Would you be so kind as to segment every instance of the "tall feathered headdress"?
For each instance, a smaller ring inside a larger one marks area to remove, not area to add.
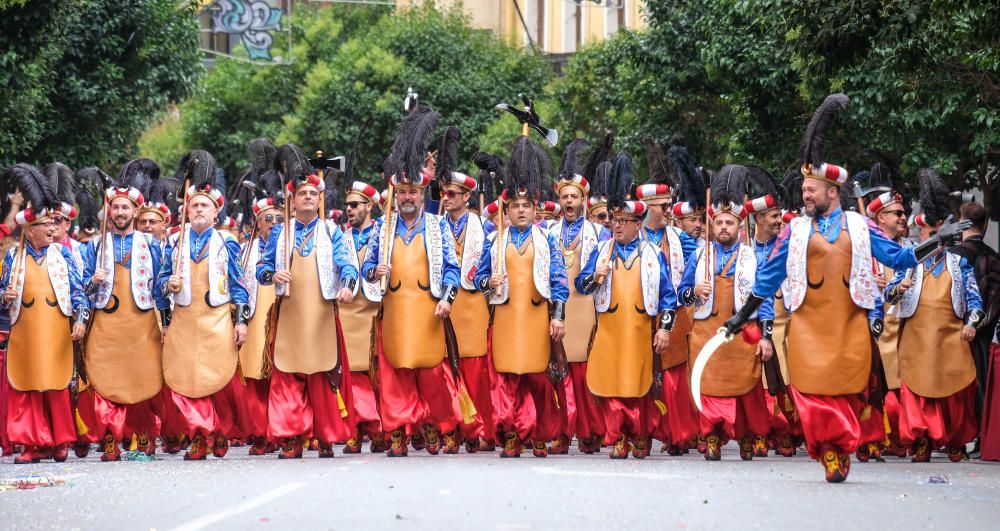
[[[473,156],[473,161],[478,169],[478,181],[484,193],[487,202],[493,202],[504,189],[503,178],[504,180],[504,162],[502,158],[496,155],[484,152],[476,152]]]
[[[216,204],[217,208],[221,209],[225,206],[224,186],[218,189],[216,179],[216,162],[212,154],[204,150],[191,150],[181,160],[183,175],[189,179],[189,186],[186,192],[188,202],[196,195],[205,195]]]
[[[588,212],[607,204],[608,184],[608,175],[610,171],[610,157],[614,140],[613,135],[606,135],[600,144],[594,147],[588,156],[584,166],[584,177],[590,184],[590,196],[587,201]]]
[[[747,214],[744,204],[747,188],[749,170],[743,165],[726,165],[712,178],[710,190],[711,194],[711,203],[708,208],[709,217],[714,218],[721,213],[728,213],[742,220]]]
[[[580,190],[581,194],[586,198],[590,192],[590,183],[585,175],[586,171],[584,166],[581,161],[583,152],[590,144],[586,140],[577,138],[573,140],[566,148],[561,159],[557,179],[554,185],[554,189],[558,192],[563,186],[573,186]],[[594,150],[599,151],[600,147]]]
[[[782,206],[783,211],[782,215],[785,223],[789,223],[793,219],[802,213],[804,206],[802,191],[802,186],[804,178],[800,170],[796,167],[788,170],[783,179],[780,187],[783,191],[785,199]]]
[[[160,168],[155,162],[147,158],[141,158],[129,161],[122,168],[114,183],[113,187],[107,190],[105,198],[109,205],[113,199],[119,197],[126,198],[139,207],[143,206],[153,181],[160,178]]]
[[[799,158],[803,164],[801,169],[804,176],[822,180],[840,186],[847,182],[849,175],[845,168],[828,163],[823,156],[823,150],[829,133],[839,112],[846,108],[850,100],[847,96],[841,93],[829,95],[815,112],[808,125],[799,149]]]
[[[528,137],[523,136],[518,138],[513,149],[508,163],[505,168],[506,175],[504,192],[506,199],[510,201],[518,197],[527,197],[534,201],[539,201],[542,176],[542,167],[545,163],[539,156],[539,151],[536,146]],[[551,170],[551,161],[548,161],[548,166]]]
[[[704,179],[701,172],[691,159],[687,149],[682,143],[676,142],[668,149],[667,157],[669,166],[675,174],[680,187],[679,201],[674,204],[673,213],[676,218],[682,218],[699,215],[706,207],[706,188]]]
[[[15,183],[17,189],[21,191],[26,207],[16,215],[16,221],[18,225],[30,225],[45,220],[54,211],[59,209],[60,205],[56,192],[51,183],[38,169],[31,165],[23,163],[19,163],[5,168],[4,181]]]
[[[607,199],[609,213],[613,216],[627,215],[640,217],[645,214],[647,208],[644,202],[631,199],[632,195],[634,169],[632,161],[627,153],[619,152],[611,163],[610,173],[608,177],[608,201]]]
[[[428,149],[433,140],[439,117],[437,113],[427,106],[419,105],[406,116],[400,126],[394,141],[390,155],[385,164],[384,173],[395,184],[407,184],[419,187],[426,187],[430,182],[430,176],[424,171],[428,161]]]
[[[897,204],[903,205],[905,210],[906,201],[894,181],[898,171],[896,167],[887,156],[874,149],[868,149],[863,153],[877,159],[870,170],[859,172],[854,179],[859,182],[862,188],[862,193],[866,203],[866,214],[873,218],[880,212],[890,205]]]
[[[111,185],[111,178],[97,167],[88,167],[76,172],[76,186],[75,201],[78,207],[79,213],[77,220],[77,229],[79,234],[95,235],[99,229],[100,225],[99,213],[101,209],[101,201],[104,195],[103,191]]]
[[[669,173],[669,162],[661,147],[654,141],[648,138],[643,140],[647,164],[649,171],[649,177],[645,184],[638,186],[636,190],[636,197],[650,204],[659,204],[668,203],[673,199]]]
[[[749,214],[763,213],[773,209],[782,207],[781,196],[774,178],[772,174],[762,167],[749,164],[746,168],[747,191],[748,197],[745,207]]]
[[[325,182],[315,173],[302,149],[293,144],[286,144],[278,148],[274,161],[274,169],[281,175],[282,181],[289,196],[293,195],[294,191],[302,186],[311,186],[316,188],[321,192],[325,190]]]
[[[251,141],[248,145],[247,148],[251,163],[250,172],[252,179],[256,179],[265,172],[272,169],[274,165],[274,160],[277,151],[271,141],[264,138]]]
[[[460,130],[454,126],[448,126],[443,134],[439,143],[435,179],[441,187],[449,184],[458,186],[468,191],[476,190],[478,186],[477,180],[459,171],[458,170],[458,151],[461,138]]]
[[[77,211],[75,207],[75,181],[73,171],[67,166],[60,162],[54,162],[48,164],[42,168],[42,173],[50,182],[60,203],[59,212],[63,217],[69,220],[75,219],[77,215]]]
[[[941,222],[945,222],[952,214],[948,199],[949,191],[943,180],[935,170],[928,168],[921,168],[917,173],[920,190],[920,197],[919,202],[922,212],[916,216],[915,223],[920,227],[932,227]]]

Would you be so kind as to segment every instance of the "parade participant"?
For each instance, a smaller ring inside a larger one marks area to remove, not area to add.
[[[89,167],[78,171],[75,176],[76,188],[74,197],[79,213],[77,220],[77,226],[72,237],[81,243],[87,243],[99,235],[101,222],[98,216],[103,204],[104,179],[111,180],[108,176],[95,167]]]
[[[626,459],[631,451],[634,457],[641,459],[649,455],[652,435],[658,424],[660,413],[657,408],[661,375],[660,357],[666,351],[675,319],[676,297],[665,258],[659,248],[640,237],[641,225],[646,206],[640,201],[626,200],[632,184],[632,162],[626,154],[619,152],[614,161],[608,185],[608,207],[613,216],[614,240],[600,243],[576,276],[574,282],[577,292],[593,294],[598,320],[586,372],[586,381],[590,393],[595,397],[604,433],[604,442],[614,445],[609,456],[613,459]]]
[[[167,306],[160,306],[163,338],[163,364],[164,380],[168,388],[166,409],[175,411],[179,428],[191,441],[184,460],[204,460],[209,450],[218,458],[223,458],[228,450],[228,436],[234,424],[233,414],[224,391],[236,373],[238,362],[238,347],[245,342],[249,316],[248,297],[239,260],[240,248],[235,238],[217,232],[212,225],[225,201],[222,191],[215,186],[215,161],[211,154],[202,150],[193,150],[182,159],[188,183],[180,230],[168,239],[156,288],[171,295],[173,311]],[[230,315],[230,304],[235,305],[234,315]]]
[[[259,456],[274,450],[274,443],[267,440],[268,431],[270,383],[270,361],[268,357],[267,325],[275,298],[275,288],[273,284],[264,285],[257,282],[258,265],[270,239],[273,227],[286,223],[283,212],[285,196],[282,191],[281,176],[269,168],[273,166],[273,158],[262,160],[259,166],[255,157],[250,181],[253,193],[251,211],[255,223],[251,239],[245,243],[241,256],[241,263],[244,267],[244,281],[248,294],[249,316],[246,342],[238,348],[240,377],[233,380],[230,386],[240,386],[237,415],[240,431],[252,445],[248,455]]]
[[[693,305],[694,323],[691,334],[691,357],[689,363],[693,365],[695,356],[725,321],[741,310],[750,298],[758,266],[754,249],[739,240],[740,225],[747,214],[742,201],[746,194],[747,168],[737,165],[727,165],[717,173],[711,184],[711,202],[707,214],[711,222],[711,242],[689,258],[678,290],[685,305]],[[773,318],[772,305],[769,301],[762,305],[757,317],[765,336],[755,347],[742,341],[728,343],[720,348],[709,362],[701,376],[702,400],[700,415],[700,434],[706,441],[705,460],[716,461],[721,460],[721,447],[731,440],[738,440],[741,460],[751,460],[755,454],[754,437],[765,435],[769,430],[769,410],[762,383],[761,362],[771,359],[773,349],[767,331]]]
[[[493,154],[482,152],[476,152],[473,156],[473,160],[479,170],[477,178],[479,186],[479,214],[483,219],[486,232],[492,232],[496,230],[496,226],[492,221],[496,216],[498,203],[496,201],[497,196],[502,192],[502,180],[504,162],[502,158]],[[492,204],[493,214],[488,212]]]
[[[647,205],[647,211],[639,237],[660,249],[666,260],[670,281],[675,291],[680,284],[687,260],[698,247],[697,241],[682,230],[669,224],[672,208],[673,195],[669,183],[668,167],[673,166],[687,198],[704,197],[704,189],[700,174],[692,163],[685,147],[681,145],[672,146],[667,157],[654,141],[645,141],[646,154],[650,175],[646,183],[637,187],[635,195]],[[667,454],[676,456],[685,453],[689,446],[689,441],[699,433],[699,415],[690,396],[688,377],[689,337],[693,324],[690,309],[682,305],[676,309],[676,322],[671,335],[672,339],[660,359],[663,375],[662,393],[659,398],[666,405],[667,414],[661,415],[656,437],[663,441]]]
[[[329,225],[320,219],[319,210],[323,206],[319,195],[326,189],[323,180],[314,174],[304,153],[296,146],[288,144],[277,149],[275,165],[286,184],[284,190],[294,219],[273,227],[264,252],[257,266],[257,281],[263,285],[275,284],[278,301],[272,310],[273,338],[273,359],[268,408],[268,438],[283,441],[279,459],[301,458],[303,443],[311,437],[319,441],[319,458],[333,458],[332,443],[349,440],[354,434],[350,378],[344,376],[347,354],[336,303],[350,303],[359,274],[349,259],[350,250],[339,227]]]
[[[155,179],[150,186],[148,197],[140,209],[136,223],[137,230],[150,235],[155,246],[162,253],[165,247],[167,226],[172,214],[166,200],[171,191],[162,179]]]
[[[378,284],[364,279],[355,288],[354,298],[349,304],[340,304],[340,314],[349,361],[352,390],[357,421],[357,435],[348,440],[344,453],[360,453],[362,437],[370,438],[370,452],[375,453],[386,451],[385,434],[382,428],[376,394],[370,374],[373,350],[375,346],[375,321],[382,297]],[[347,218],[345,238],[353,253],[348,256],[353,266],[359,267],[365,257],[374,227],[372,211],[379,203],[379,194],[375,188],[363,182],[349,180],[350,187],[345,195]],[[353,171],[353,155],[347,171],[347,178],[351,179]]]
[[[841,93],[828,97],[813,116],[800,149],[804,179],[802,190],[806,216],[794,219],[783,232],[771,257],[758,272],[752,296],[737,314],[725,323],[725,333],[730,335],[738,331],[765,299],[761,294],[773,294],[784,281],[783,294],[794,324],[787,333],[789,388],[799,415],[810,456],[822,462],[828,482],[843,482],[849,474],[850,456],[861,444],[858,416],[865,406],[859,395],[869,386],[872,364],[872,333],[865,329],[870,327],[880,332],[882,322],[868,320],[868,311],[875,309],[878,292],[871,266],[873,258],[897,270],[909,268],[960,234],[964,224],[945,225],[935,237],[916,247],[903,248],[869,227],[863,216],[841,210],[839,188],[846,185],[848,170],[826,162],[820,151],[836,114],[847,105],[848,98]]]
[[[105,192],[107,234],[85,246],[84,286],[95,311],[84,345],[85,372],[91,388],[80,394],[78,409],[88,432],[80,438],[87,443],[101,441],[103,447],[102,462],[121,460],[121,442],[131,439],[137,450],[152,455],[155,451],[155,440],[160,434],[161,393],[163,382],[161,334],[154,306],[167,307],[167,302],[161,291],[152,288],[160,266],[160,254],[153,246],[149,235],[134,231],[136,213],[144,206],[153,174],[160,170],[147,159],[129,161],[122,169],[113,186]]]
[[[24,206],[24,198],[20,191],[16,189],[16,184],[6,179],[7,186],[5,191],[0,191],[0,210],[4,220],[0,227],[0,253],[5,256],[8,250],[16,245],[17,241],[11,234],[11,228],[17,228],[16,216]],[[0,309],[0,451],[4,455],[11,455],[14,449],[9,440],[6,433],[6,398],[10,384],[5,376],[5,364],[7,340],[10,329],[10,317],[8,312]],[[3,267],[4,262],[0,261],[0,278],[7,274]]]
[[[475,277],[476,286],[487,295],[494,312],[490,347],[495,375],[494,427],[497,435],[505,438],[500,457],[520,457],[523,441],[531,440],[535,457],[547,457],[547,443],[562,434],[563,420],[554,384],[547,372],[555,348],[559,348],[565,332],[565,305],[568,295],[565,263],[556,238],[533,224],[540,188],[544,154],[526,137],[519,137],[506,167],[505,194],[509,202],[505,217],[510,218],[511,226],[487,239]]]
[[[593,297],[571,290],[565,306],[566,315],[565,328],[574,332],[563,339],[563,345],[570,370],[561,390],[563,406],[559,409],[564,418],[564,430],[548,450],[553,454],[566,454],[574,433],[578,436],[579,449],[585,453],[593,453],[600,450],[604,434],[603,419],[589,390],[586,381],[588,352],[597,322]],[[611,148],[607,141],[593,149],[584,165],[580,159],[587,144],[586,140],[576,139],[565,149],[555,185],[563,215],[549,230],[556,240],[566,266],[567,279],[575,279],[600,241],[610,239],[610,234],[602,227],[585,220],[584,202],[591,192],[587,174],[593,177],[599,163],[606,162]]]
[[[970,344],[985,316],[972,265],[958,254],[947,250],[937,256],[925,258],[911,271],[898,270],[886,289],[886,301],[899,304],[900,327],[898,348],[899,374],[899,434],[902,445],[909,448],[914,462],[930,462],[932,449],[946,447],[950,461],[957,462],[968,458],[965,447],[979,434],[974,405],[977,381]],[[922,212],[917,218],[922,240],[926,241],[939,231],[951,213],[948,203],[948,190],[937,173],[929,169],[921,169],[918,174]]]
[[[8,338],[5,366],[9,387],[5,390],[6,434],[10,445],[23,445],[24,449],[14,462],[20,464],[51,458],[58,462],[66,461],[69,444],[77,440],[69,385],[75,385],[73,342],[83,338],[90,312],[75,261],[69,249],[52,241],[56,226],[50,217],[63,207],[46,178],[35,168],[26,164],[17,164],[6,169],[3,180],[15,183],[27,206],[16,214],[16,222],[22,229],[21,245],[6,252],[0,286],[3,291],[3,310],[9,314],[11,326]]]
[[[382,428],[392,435],[387,455],[394,457],[407,456],[407,437],[422,430],[425,448],[432,455],[441,452],[442,438],[448,451],[458,446],[457,427],[463,420],[455,379],[448,365],[444,320],[449,317],[460,283],[460,271],[448,222],[440,216],[424,211],[425,189],[429,185],[431,171],[426,165],[428,150],[438,118],[436,112],[420,105],[406,117],[400,128],[384,170],[391,187],[385,215],[375,224],[362,268],[364,278],[370,282],[379,281],[383,289],[382,314],[378,324],[378,388]]]
[[[781,376],[768,383],[766,368],[763,382],[767,391],[765,395],[769,412],[769,433],[756,435],[753,443],[755,457],[767,457],[769,444],[780,455],[790,457],[796,454],[796,438],[802,435],[796,419],[793,405],[783,385],[787,380],[787,364],[784,352],[784,332],[789,316],[783,306],[774,308],[774,318],[771,324],[771,346],[774,354],[763,366],[771,368],[774,376]],[[782,208],[785,202],[784,189],[778,186],[770,173],[757,166],[747,166],[748,194],[744,208],[753,221],[751,244],[754,250],[758,266],[765,262],[774,248],[783,225]],[[779,289],[775,296],[776,301],[783,305]],[[801,179],[801,172],[795,172]]]
[[[562,212],[560,206],[557,202],[548,200],[538,202],[535,217],[535,223],[545,228],[549,228],[560,216]]]
[[[492,385],[487,355],[490,313],[487,301],[475,286],[474,278],[481,256],[488,231],[480,217],[470,213],[467,207],[473,192],[480,184],[471,177],[456,171],[458,130],[450,126],[443,137],[437,164],[437,178],[442,188],[442,203],[446,219],[455,242],[455,249],[461,271],[461,286],[452,307],[451,319],[454,326],[459,355],[459,370],[478,415],[474,423],[461,425],[461,433],[467,452],[495,450],[495,436],[493,425]]]
[[[75,206],[75,180],[73,171],[65,165],[59,162],[54,162],[43,167],[42,173],[47,178],[59,201],[59,207],[50,213],[50,219],[54,223],[53,242],[70,249],[76,263],[78,273],[82,274],[84,267],[84,259],[81,251],[82,243],[71,238],[69,230],[73,221],[77,216],[78,212]]]
[[[696,166],[690,157],[683,139],[676,135],[671,139],[668,151],[668,161],[673,171],[682,185],[679,200],[673,204],[672,213],[675,226],[680,229],[697,242],[699,246],[704,244],[702,237],[705,229],[706,189],[705,177],[701,169]]]

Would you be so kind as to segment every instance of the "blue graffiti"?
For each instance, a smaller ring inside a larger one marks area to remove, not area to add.
[[[211,8],[215,31],[231,34],[239,34],[251,60],[272,60],[271,49],[273,42],[271,31],[280,31],[282,18],[286,12],[282,9],[273,7],[261,0],[250,1],[244,0],[216,0]]]

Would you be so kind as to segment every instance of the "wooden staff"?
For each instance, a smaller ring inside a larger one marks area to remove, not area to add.
[[[285,243],[286,255],[286,267],[289,272],[291,268],[291,264],[294,254],[294,250],[292,244],[292,229],[294,222],[291,218],[291,196],[295,193],[288,194],[286,190],[286,197],[284,203],[284,207],[285,221],[283,234]],[[284,286],[284,297],[290,297],[290,282]],[[291,179],[289,182],[292,183]],[[293,191],[294,192],[294,184]]]
[[[705,273],[705,282],[710,284],[712,275],[714,275],[714,269],[712,266],[712,261],[714,253],[710,246],[712,239],[712,229],[711,220],[709,216],[709,207],[711,204],[711,193],[710,188],[706,190],[705,225],[705,258],[706,262]]]
[[[181,288],[183,285],[183,280],[182,269],[183,265],[186,261],[182,259],[183,249],[186,233],[185,227],[187,216],[188,201],[189,199],[188,192],[190,180],[190,175],[186,175],[184,183],[184,198],[181,210],[180,228],[180,232],[178,236],[178,244],[174,251],[174,265],[173,270],[180,280]]]
[[[389,255],[389,247],[394,237],[395,221],[393,218],[394,206],[394,186],[390,178],[386,203],[382,236],[382,240],[380,250],[379,265],[388,265],[391,257]],[[380,278],[379,283],[381,292],[384,296],[388,285],[388,274]]]
[[[25,235],[24,227],[22,227],[20,236],[19,245],[14,256],[9,284],[16,292],[19,281],[21,270],[24,266],[24,262],[26,258]]]
[[[506,245],[504,223],[504,203],[503,190],[498,197],[498,207],[497,218],[498,222],[495,251],[493,254],[493,270],[495,274],[502,275],[506,273],[506,263],[505,259]],[[527,131],[527,125],[524,130]]]
[[[256,244],[256,239],[258,235],[258,231],[259,229],[256,223],[255,224],[248,240],[241,259],[241,263],[243,269],[245,272],[248,266],[248,261],[251,254],[251,245]]]

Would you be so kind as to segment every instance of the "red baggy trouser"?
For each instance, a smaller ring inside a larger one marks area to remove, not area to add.
[[[285,373],[276,368],[272,370],[268,406],[268,438],[275,441],[298,436],[318,439],[321,443],[328,444],[345,441],[355,435],[355,428],[350,418],[341,411],[336,392],[331,388],[328,373],[309,374]],[[341,387],[342,397],[346,409],[347,403]],[[351,378],[345,378],[344,382],[349,382]]]
[[[365,435],[372,437],[382,432],[381,418],[375,392],[368,371],[351,371],[350,376],[352,387],[354,409],[357,417],[358,437]]]
[[[642,397],[621,398],[611,397],[596,397],[597,407],[601,415],[604,429],[604,444],[613,444],[619,437],[624,436],[628,439],[634,440],[651,436],[659,424],[660,416],[653,396],[648,394]]]
[[[700,432],[700,416],[691,396],[687,362],[663,371],[663,386],[661,400],[666,408],[666,414],[661,416],[655,434],[656,438],[668,444],[678,446],[686,444]]]
[[[748,435],[764,435],[768,433],[770,426],[770,415],[762,383],[758,382],[751,390],[737,397],[721,397],[706,395],[702,395],[702,409],[700,413],[700,434],[706,436],[714,434],[720,437],[724,441],[735,439],[740,439]]]
[[[459,359],[459,369],[470,398],[478,413],[473,423],[461,425],[462,436],[466,439],[474,439],[482,436],[489,441],[494,440],[493,425],[493,406],[492,385],[489,366],[491,362],[489,356],[485,356],[463,358]]]
[[[605,437],[604,412],[598,407],[598,398],[591,393],[587,384],[587,362],[570,362],[568,365],[569,373],[563,384],[564,393],[560,393],[561,397],[566,397],[562,400],[565,419],[563,433],[570,441],[574,435],[580,438],[589,438],[595,436]]]
[[[789,386],[800,419],[809,455],[814,459],[819,459],[827,447],[844,454],[853,454],[861,444],[861,431],[859,416],[865,405],[858,394],[830,396],[801,393],[792,386]]]
[[[554,386],[546,373],[515,374],[493,372],[496,376],[494,392],[494,431],[499,435],[506,432],[516,432],[520,440],[532,439],[535,443],[552,441],[563,432],[565,420],[560,410],[561,406]]]
[[[77,441],[90,443],[102,441],[108,433],[117,441],[129,439],[134,435],[145,435],[151,439],[158,437],[161,430],[162,394],[158,394],[152,398],[135,404],[119,404],[105,398],[92,388],[78,394],[77,407],[80,418],[87,429],[86,433],[79,433]]]
[[[237,403],[237,414],[239,430],[245,437],[266,437],[268,428],[268,408],[270,383],[270,379],[260,379],[244,378],[243,382],[236,380],[235,384],[241,387],[240,392],[236,393],[241,398]]]
[[[901,382],[900,395],[900,440],[904,446],[912,446],[916,440],[922,437],[929,438],[933,447],[938,448],[944,447],[955,448],[962,447],[975,438],[978,432],[974,402],[978,383],[974,382],[960,391],[946,397],[931,398],[918,395],[908,388],[905,382]]]
[[[20,444],[28,446],[52,446],[72,443],[76,441],[77,435],[71,402],[70,391],[66,389],[53,391],[20,391],[8,386],[6,397],[6,425],[7,435],[11,444]]]
[[[1000,344],[993,343],[990,347],[987,374],[984,384],[984,401],[980,439],[981,445],[981,460],[1000,461]]]

